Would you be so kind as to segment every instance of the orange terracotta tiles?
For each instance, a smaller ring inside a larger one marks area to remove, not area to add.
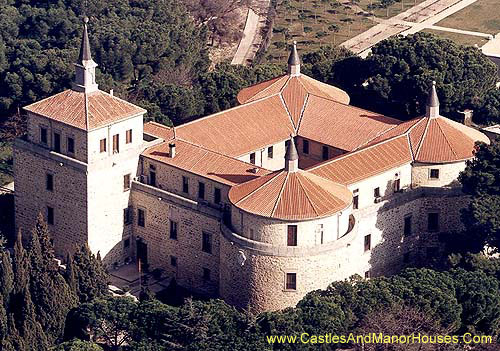
[[[251,86],[243,89],[238,93],[237,97],[238,103],[242,104],[247,102],[258,93],[264,90],[281,79],[283,78],[283,76],[279,76],[281,77],[274,78]]]
[[[167,141],[172,139],[175,137],[174,128],[170,127],[154,122],[148,122],[144,124],[144,133],[160,138],[161,138]]]
[[[299,127],[298,126],[302,111],[304,107],[305,102],[307,95],[307,93],[303,86],[296,77],[292,77],[287,84],[283,90],[282,95],[283,99],[292,118],[295,128]]]
[[[302,74],[298,78],[308,92],[309,93],[321,97],[334,100],[341,103],[345,104],[349,104],[350,98],[348,94],[344,91],[336,87],[326,84],[307,76]]]

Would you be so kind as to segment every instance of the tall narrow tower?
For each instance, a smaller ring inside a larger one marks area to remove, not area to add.
[[[14,173],[16,189],[16,224],[25,234],[30,232],[40,211],[45,217],[55,244],[56,254],[63,256],[86,243],[94,253],[99,252],[106,263],[120,262],[128,254],[127,249],[131,234],[130,223],[132,212],[129,208],[130,185],[137,172],[138,161],[143,145],[143,116],[145,110],[100,90],[95,80],[96,64],[92,59],[87,26],[89,20],[85,17],[79,56],[75,65],[75,78],[71,88],[25,107],[28,117],[28,138],[16,140],[14,151]]]

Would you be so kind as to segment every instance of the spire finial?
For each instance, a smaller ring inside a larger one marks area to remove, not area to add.
[[[436,81],[432,81],[431,89],[430,89],[427,100],[426,109],[426,116],[430,118],[439,116],[439,101],[436,89]]]
[[[296,172],[298,169],[298,159],[299,159],[293,135],[290,135],[290,137],[287,149],[285,155],[285,170],[291,173]]]
[[[296,43],[298,42],[294,41],[290,53],[288,60],[288,74],[293,76],[297,76],[300,75],[300,58],[298,54],[297,47]]]
[[[89,92],[97,90],[98,86],[95,81],[95,69],[97,65],[92,59],[89,40],[88,36],[87,25],[89,19],[86,15],[83,19],[83,31],[82,38],[78,60],[75,64],[76,73],[75,80],[73,84],[73,89],[79,91],[85,92]]]

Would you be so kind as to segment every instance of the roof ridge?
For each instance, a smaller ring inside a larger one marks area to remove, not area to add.
[[[301,111],[297,125],[296,133],[297,135],[301,124],[306,107],[309,101],[309,94],[306,89],[306,96],[304,100],[303,106]]]
[[[297,129],[293,120],[293,116],[291,114],[287,104],[286,103],[283,96],[282,91],[276,94],[278,94],[283,105],[285,109],[294,130],[297,131]],[[283,85],[287,87],[289,80]]]
[[[275,203],[272,210],[271,211],[270,216],[274,216],[274,214],[278,205],[278,204],[280,201],[285,187],[287,183],[288,177],[289,179],[290,173],[288,172],[286,172],[285,178]]]
[[[316,214],[317,215],[319,215],[319,212],[312,200],[310,198],[306,190],[303,185],[299,176],[300,175],[307,179],[307,177],[306,176],[301,174],[302,172],[301,173],[297,173],[297,181],[298,181],[305,196],[311,206]],[[309,178],[308,181],[312,182]]]
[[[431,120],[431,118],[426,117],[427,121],[424,131],[421,136],[419,144],[415,153],[415,159],[417,159],[422,147],[424,141],[428,131]]]
[[[105,91],[98,89],[95,91],[91,92],[91,94],[94,93],[99,92],[107,95],[113,99],[117,100],[131,106],[137,107],[147,112],[147,110],[143,108],[121,98],[113,94],[113,95]]]
[[[237,201],[235,204],[239,204],[241,202],[245,200],[252,195],[257,191],[267,185],[274,180],[283,172],[285,171],[281,170],[277,170],[279,171],[272,172],[266,175],[262,176],[263,177],[269,177],[269,179],[267,180],[262,184],[254,189],[246,195]],[[255,178],[253,180],[257,179],[259,178]]]
[[[440,131],[449,147],[451,151],[455,157],[456,158],[458,158],[458,156],[455,151],[450,142],[446,134],[439,123],[439,118],[436,118],[437,125]]]
[[[308,172],[324,166],[330,163],[332,163],[338,161],[356,154],[370,149],[388,142],[396,140],[396,139],[404,137],[404,135],[397,135],[382,141],[381,142],[370,145],[364,148],[357,149],[338,156],[338,157],[333,158],[320,163],[313,166],[304,170]]]

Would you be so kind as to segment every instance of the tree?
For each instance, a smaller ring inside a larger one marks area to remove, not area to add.
[[[10,294],[12,291],[14,282],[13,281],[13,275],[12,266],[10,261],[10,257],[7,251],[0,250],[0,294],[4,303],[8,304]]]
[[[23,246],[21,232],[19,230],[14,247],[14,251],[12,261],[12,267],[14,279],[13,293],[18,294],[26,290],[28,286],[29,280],[29,275],[30,265],[29,258],[26,251]]]
[[[103,351],[103,349],[98,345],[92,342],[79,340],[80,339],[73,339],[73,340],[62,343],[56,346],[53,350],[54,351]]]
[[[80,302],[88,302],[94,299],[105,296],[109,294],[108,287],[108,276],[101,261],[96,258],[91,252],[87,245],[83,245],[73,256],[71,268],[73,270],[76,281],[76,290],[75,292]]]
[[[462,212],[462,220],[466,229],[464,234],[468,239],[465,244],[469,243],[473,244],[476,252],[483,249],[485,244],[497,251],[500,249],[500,221],[498,214],[500,211],[500,179],[497,174],[500,174],[500,144],[494,141],[491,145],[479,144],[474,159],[467,161],[465,170],[460,174],[459,179],[463,186],[463,190],[466,194],[471,195],[471,201],[467,209]]]
[[[462,117],[458,112],[467,108],[476,109],[475,119],[480,120],[486,118],[481,115],[486,110],[480,108],[484,101],[494,104],[491,93],[495,88],[497,78],[496,67],[490,60],[474,47],[461,46],[449,40],[440,38],[428,33],[419,32],[405,37],[399,36],[389,38],[375,45],[372,49],[372,53],[364,60],[350,60],[345,64],[337,65],[333,71],[345,76],[345,71],[351,75],[341,80],[341,87],[351,95],[352,104],[401,119],[408,119],[424,114],[429,82],[433,80],[437,81],[437,86],[440,103],[440,110],[443,115],[458,120]],[[493,108],[490,104],[489,111]]]

